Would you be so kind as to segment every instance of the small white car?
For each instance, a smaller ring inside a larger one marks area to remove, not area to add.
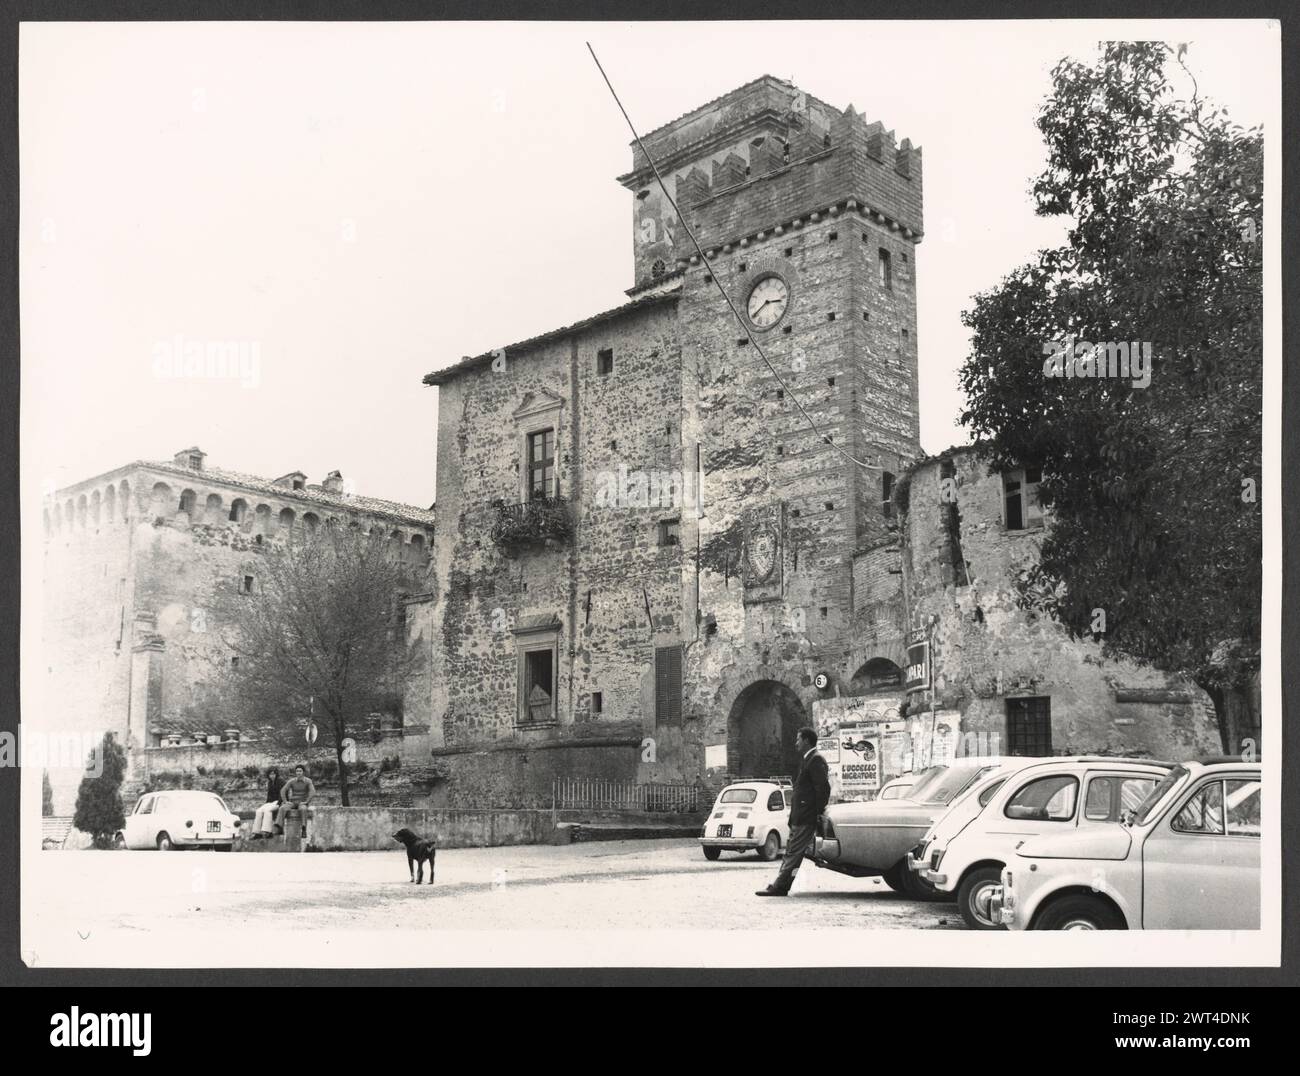
[[[1000,884],[1002,869],[1013,857],[1017,847],[1031,837],[1068,832],[1099,825],[1117,825],[1124,811],[1137,808],[1171,768],[1169,763],[1101,757],[1057,757],[1038,761],[987,785],[975,811],[963,814],[955,808],[934,823],[908,864],[940,892],[955,893],[962,920],[972,929],[1002,929],[1002,924],[990,914],[989,895]]]
[[[1261,764],[1227,759],[1179,764],[1171,769],[1136,810],[1127,813],[1119,825],[1089,827],[1060,836],[1043,836],[1026,841],[1002,872],[1000,885],[990,894],[990,912],[1012,930],[1188,929],[1253,930],[1260,926]]]
[[[727,786],[721,791],[699,838],[705,858],[711,861],[717,860],[722,851],[744,851],[757,850],[760,858],[766,861],[775,860],[789,841],[789,810],[793,797],[792,782],[787,778],[774,777],[765,779],[747,779]]]
[[[241,821],[215,793],[195,790],[169,790],[142,795],[115,840],[118,848],[167,850],[201,847],[230,851],[237,836]]]

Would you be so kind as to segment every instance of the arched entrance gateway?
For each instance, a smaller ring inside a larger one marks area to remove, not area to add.
[[[734,777],[794,776],[800,759],[794,742],[798,729],[810,723],[807,713],[797,694],[785,684],[774,680],[761,680],[747,686],[735,699],[728,717],[728,769]]]

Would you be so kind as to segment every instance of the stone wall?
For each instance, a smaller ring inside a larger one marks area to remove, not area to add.
[[[908,611],[911,626],[932,628],[933,700],[939,710],[961,711],[963,731],[998,736],[1007,745],[1007,700],[1019,697],[1050,697],[1052,753],[1133,754],[1175,760],[1219,753],[1220,745],[1212,705],[1206,695],[1188,681],[1133,662],[1104,657],[1099,642],[1071,639],[1063,627],[1046,617],[1033,615],[1018,606],[1012,580],[1035,559],[1044,533],[1042,528],[1012,531],[1003,525],[1002,482],[967,448],[921,464],[908,475],[903,553]],[[946,470],[956,483],[956,506],[940,498],[940,480]],[[929,709],[929,694],[911,696],[913,708]],[[968,583],[954,567],[954,561],[964,562]]]

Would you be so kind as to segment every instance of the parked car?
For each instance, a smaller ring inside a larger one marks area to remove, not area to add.
[[[907,865],[908,853],[918,844],[933,823],[955,805],[959,798],[999,771],[1026,765],[1036,759],[1001,757],[959,758],[950,765],[934,768],[934,772],[916,783],[902,799],[847,802],[830,805],[819,821],[814,854],[816,865],[855,877],[879,876],[893,889],[915,899],[946,899]],[[967,808],[978,812],[978,802]]]
[[[1032,838],[1019,848],[990,897],[990,911],[1012,930],[1037,929],[1258,929],[1260,921],[1260,764],[1227,759],[1185,763],[1172,768],[1135,811],[1127,814],[1120,825],[1088,827],[1063,835]]]
[[[775,859],[788,842],[789,832],[788,816],[793,796],[792,783],[789,778],[774,777],[765,779],[748,779],[728,785],[718,795],[699,839],[706,859],[713,861],[718,859],[722,851],[757,851],[761,859],[768,861]]]
[[[1124,811],[1137,808],[1171,768],[1171,764],[1147,760],[1077,757],[1060,757],[1035,763],[991,783],[980,810],[973,814],[951,811],[934,824],[908,862],[939,892],[954,893],[964,922],[973,929],[1004,929],[1000,920],[992,916],[988,897],[1001,882],[1001,872],[1019,844],[1032,837],[1067,832],[1098,825],[1117,825]]]
[[[929,776],[942,767],[935,766],[911,773],[904,774],[891,779],[882,786],[876,798],[878,800],[888,800],[906,798],[909,790],[921,780]]]
[[[139,798],[116,841],[118,847],[130,849],[157,849],[163,851],[182,848],[205,847],[223,851],[231,851],[241,821],[215,793],[195,790],[173,790],[145,794]]]

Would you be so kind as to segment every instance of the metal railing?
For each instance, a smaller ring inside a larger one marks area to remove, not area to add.
[[[700,810],[702,788],[694,785],[658,783],[641,783],[589,778],[556,778],[553,782],[553,804],[555,809],[621,810],[651,812],[693,813]]]

